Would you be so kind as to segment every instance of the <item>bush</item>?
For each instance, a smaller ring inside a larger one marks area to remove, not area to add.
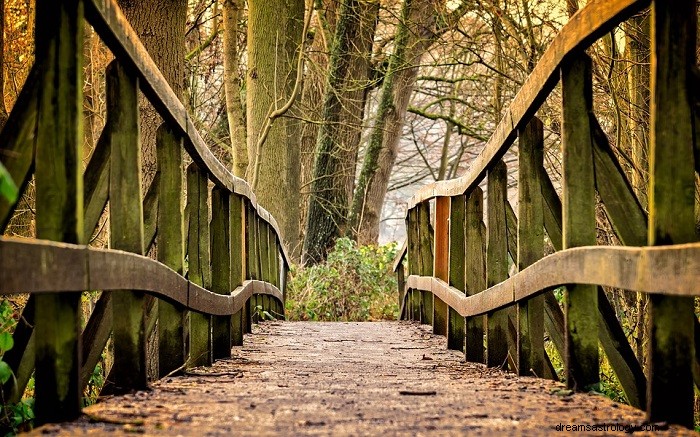
[[[396,278],[391,269],[397,249],[396,243],[383,246],[357,246],[355,242],[347,238],[339,238],[329,255],[326,262],[310,267],[293,266],[290,273],[286,299],[286,312],[288,320],[339,321],[361,321],[396,320],[398,311]]]

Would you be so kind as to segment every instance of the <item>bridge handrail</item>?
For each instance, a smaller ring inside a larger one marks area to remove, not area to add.
[[[169,126],[176,128],[185,139],[185,149],[202,170],[206,171],[212,181],[217,185],[246,198],[252,203],[261,218],[272,226],[280,241],[285,262],[289,265],[290,259],[276,220],[267,210],[257,203],[257,199],[248,182],[235,176],[216,158],[202,138],[185,108],[146,50],[138,36],[114,0],[85,0],[85,7],[86,18],[117,59],[129,67],[139,78],[139,84],[143,93]]]
[[[661,0],[590,0],[557,34],[513,100],[480,154],[475,158],[465,176],[424,186],[409,199],[406,216],[407,240],[393,261],[398,280],[401,317],[432,325],[433,333],[447,336],[447,348],[463,351],[467,360],[501,367],[505,364],[519,374],[558,378],[542,342],[546,332],[563,361],[568,387],[581,390],[600,383],[598,347],[600,343],[630,405],[647,410],[649,420],[693,425],[693,383],[700,388],[700,378],[691,371],[700,364],[700,323],[694,315],[693,297],[698,296],[700,254],[694,219],[696,178],[700,170],[699,140],[700,98],[696,85],[694,1],[670,4]],[[592,43],[651,4],[652,29],[649,178],[649,214],[645,211],[594,114],[592,60],[584,52]],[[645,374],[603,286],[651,294],[649,360],[651,371]],[[534,116],[559,82],[562,89],[562,202],[544,166],[544,125]],[[640,246],[647,243],[652,247],[596,247],[596,207],[602,203],[619,243]],[[502,158],[518,138],[518,216],[508,202],[508,169]],[[564,285],[566,306],[562,309],[553,289]],[[545,257],[545,231],[554,250],[567,249]],[[665,387],[682,387],[682,394],[672,395]],[[481,183],[488,181],[486,208]]]

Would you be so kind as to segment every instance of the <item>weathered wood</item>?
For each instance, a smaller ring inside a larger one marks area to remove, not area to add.
[[[527,267],[544,256],[544,237],[543,202],[539,177],[539,170],[543,165],[543,123],[534,117],[527,126],[519,132],[518,207],[518,249],[517,266],[519,271]],[[518,339],[517,356],[517,371],[518,375],[540,376],[544,374],[545,368],[544,335],[544,296],[538,296],[532,299],[518,303],[517,308]]]
[[[245,246],[245,211],[243,196],[231,193],[229,202],[230,222],[230,285],[232,289],[242,284],[245,278],[244,276],[246,259]],[[243,334],[245,329],[244,322],[244,311],[240,311],[232,316],[231,321],[232,326],[231,337],[231,346],[239,346],[243,344]]]
[[[409,209],[406,220],[407,226],[409,274],[422,275],[421,259],[420,252],[420,242],[418,217],[419,213],[417,207]],[[409,290],[409,310],[406,316],[412,320],[420,320],[420,300],[421,292]]]
[[[502,161],[488,173],[487,201],[488,215],[488,241],[486,257],[486,287],[494,286],[508,278],[508,255],[507,214],[506,210],[507,200],[507,167]],[[487,315],[487,341],[486,364],[490,367],[506,367],[509,349],[508,338],[508,309],[496,311]],[[517,244],[517,239],[511,240]]]
[[[112,248],[143,255],[144,251],[143,242],[143,214],[141,196],[141,153],[137,91],[137,80],[129,77],[125,69],[114,60],[107,68],[106,76],[107,84],[107,116],[110,128],[107,141],[111,148],[110,159],[109,195],[110,201],[110,242]],[[110,374],[112,394],[147,388],[145,317],[144,308],[144,293],[139,291],[127,291],[118,293],[112,298],[113,322],[114,364]]]
[[[436,200],[434,230],[434,240],[433,275],[438,278],[449,281],[450,254],[450,206],[451,202],[449,197],[438,197]],[[431,319],[434,334],[439,335],[447,335],[448,327],[448,308],[446,304],[438,298],[433,298],[432,304],[433,310]],[[431,295],[425,295],[430,299]]]
[[[471,317],[511,305],[519,300],[529,298],[550,289],[569,284],[593,284],[624,289],[635,289],[642,292],[672,296],[697,296],[695,284],[700,278],[700,242],[659,248],[651,247],[626,247],[604,246],[575,248],[557,252],[544,258],[508,279],[473,296],[465,297],[457,289],[448,297],[438,296],[465,317]],[[432,277],[410,275],[406,287],[437,292],[430,284],[441,281]]]
[[[0,134],[0,161],[18,186],[20,194],[24,192],[25,188],[31,177],[33,171],[36,140],[38,91],[39,91],[38,83],[41,74],[39,64],[35,64],[30,71],[6,123]],[[4,197],[0,197],[0,234],[4,233],[17,203],[10,204]]]
[[[684,0],[671,3],[658,1],[652,3],[651,98],[649,217],[648,245],[669,245],[695,241],[695,178],[693,152],[693,116],[690,104],[694,84],[691,68],[696,62],[696,1]],[[650,422],[665,421],[693,428],[693,405],[692,365],[694,358],[694,299],[651,295],[651,315],[650,330],[648,400],[647,412]]]
[[[87,386],[97,364],[102,357],[102,353],[112,332],[113,320],[113,315],[112,302],[113,294],[109,292],[104,292],[99,297],[81,336],[82,357],[81,370],[81,380],[80,389],[81,394]]]
[[[563,246],[562,224],[563,222],[561,201],[551,180],[543,165],[539,170],[540,172],[541,193],[543,197],[543,219],[546,232],[549,240],[556,250],[560,250]]]
[[[466,201],[465,224],[466,257],[465,262],[466,296],[476,296],[486,288],[486,275],[485,254],[483,248],[484,235],[482,231],[483,221],[483,191],[477,186],[469,194]],[[466,338],[465,357],[467,361],[483,363],[485,358],[483,341],[484,333],[484,316],[479,316],[466,318]]]
[[[430,222],[430,206],[428,202],[424,202],[419,205],[417,209],[418,213],[419,241],[419,249],[421,261],[421,270],[423,275],[433,275],[434,261],[433,229]],[[428,293],[419,292],[420,298],[420,320],[422,324],[433,325],[433,297]]]
[[[449,233],[449,285],[459,290],[466,290],[465,265],[466,248],[465,239],[466,213],[466,203],[467,199],[465,195],[450,197],[450,204]],[[465,343],[465,319],[461,316],[453,309],[449,307],[448,314],[447,347],[454,350],[464,351]]]
[[[84,241],[89,241],[93,234],[105,209],[109,196],[110,155],[111,151],[110,140],[110,132],[113,130],[109,116],[104,128],[91,155],[86,168],[83,174],[84,192],[83,207],[84,205]]]
[[[231,277],[232,257],[236,253],[232,250],[231,225],[230,199],[231,195],[229,191],[215,186],[212,190],[212,216],[210,228],[211,234],[211,270],[212,280],[211,291],[224,295],[229,294],[233,287]],[[227,358],[231,356],[232,332],[232,318],[228,316],[214,316],[212,320],[212,359]]]
[[[470,171],[465,176],[447,181],[440,181],[421,188],[408,202],[408,209],[433,197],[448,196],[465,193],[482,181],[487,171],[501,159],[515,139],[517,130],[525,126],[557,84],[560,66],[566,64],[569,54],[581,52],[599,38],[613,29],[620,23],[643,9],[649,4],[649,0],[592,0],[577,12],[576,16],[569,21],[554,38],[516,95],[481,153],[471,162]]]
[[[82,162],[82,82],[83,4],[81,0],[66,0],[36,4],[36,58],[42,60],[40,79],[38,83],[38,103],[35,162],[36,198],[36,228],[37,238],[81,244],[83,235],[83,189],[81,168]],[[35,315],[35,348],[36,352],[35,389],[35,411],[37,423],[57,422],[75,419],[80,413],[80,348],[79,339],[81,327],[80,308],[80,292],[37,296]]]
[[[144,248],[147,253],[155,241],[157,232],[158,208],[158,191],[160,183],[160,173],[157,171],[146,193],[143,203],[144,227]]]
[[[187,169],[187,203],[189,212],[187,245],[188,279],[193,283],[206,289],[211,288],[211,274],[209,245],[210,241],[209,225],[208,221],[209,203],[208,181],[206,173],[200,170],[196,163],[191,163]],[[189,350],[188,367],[205,366],[212,364],[211,328],[211,316],[197,312],[190,312]]]
[[[595,197],[595,188],[591,131],[589,115],[592,110],[592,91],[591,60],[584,54],[573,56],[562,68],[562,108],[563,188],[563,236],[564,248],[596,245]],[[566,288],[565,310],[567,325],[566,384],[571,388],[582,391],[597,387],[599,383],[599,364],[597,315],[597,292],[594,286],[587,285],[574,285]]]
[[[20,401],[22,397],[27,384],[34,370],[35,358],[34,335],[34,319],[36,299],[36,295],[30,295],[27,301],[13,333],[13,337],[14,347],[3,354],[3,359],[13,371],[14,377],[2,387],[6,403],[15,403]]]
[[[257,217],[255,208],[248,202],[246,202],[247,211],[246,212],[246,254],[247,252],[246,261],[246,279],[260,279],[259,270],[259,262],[257,248]]]
[[[159,175],[157,221],[157,256],[159,261],[180,274],[184,274],[184,255],[182,193],[182,139],[176,135],[163,123],[156,132],[157,170]],[[183,366],[186,358],[184,325],[186,314],[182,306],[160,301],[158,305],[158,335],[159,377],[164,376]]]

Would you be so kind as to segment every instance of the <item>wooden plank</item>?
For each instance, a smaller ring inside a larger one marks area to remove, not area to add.
[[[158,190],[160,183],[160,172],[156,172],[147,192],[143,202],[144,226],[144,248],[147,253],[155,241],[157,232],[158,208]]]
[[[563,246],[562,223],[563,223],[562,212],[562,206],[561,201],[551,180],[544,167],[539,168],[540,174],[541,191],[544,203],[543,214],[543,219],[546,232],[549,240],[556,250],[560,250]]]
[[[110,159],[109,197],[110,201],[110,242],[112,248],[144,255],[143,240],[144,236],[141,188],[141,152],[137,90],[137,80],[129,77],[126,70],[114,60],[106,69],[107,93],[107,116],[110,121],[107,141],[111,148]],[[114,362],[110,375],[111,393],[123,393],[147,388],[147,366],[144,303],[144,294],[140,291],[125,291],[116,293],[112,300],[112,310],[117,317],[113,317]]]
[[[466,290],[465,265],[466,248],[465,239],[466,213],[466,205],[467,197],[464,195],[450,197],[450,204],[449,233],[449,285],[459,290]],[[447,348],[463,352],[465,347],[465,319],[457,313],[454,309],[449,307],[448,314]]]
[[[245,204],[242,196],[232,193],[229,201],[230,223],[230,249],[231,253],[230,260],[230,288],[233,289],[242,284],[245,278],[244,274],[246,258],[245,247]],[[231,321],[232,326],[231,337],[231,346],[239,346],[243,345],[243,335],[245,330],[244,321],[244,311],[240,311],[232,316]]]
[[[80,392],[84,392],[95,369],[101,357],[108,340],[112,333],[113,319],[112,300],[113,294],[109,292],[104,292],[99,297],[84,329],[81,337],[82,359]]]
[[[592,94],[591,59],[583,54],[571,58],[569,62],[562,67],[562,108],[563,188],[563,239],[565,248],[596,245],[595,190],[592,143],[589,114],[592,110]],[[566,378],[568,387],[576,390],[587,391],[598,387],[600,378],[599,373],[597,298],[597,292],[594,286],[578,284],[566,288],[565,310],[567,325],[567,335]]]
[[[465,260],[466,296],[476,296],[486,288],[486,260],[483,248],[484,242],[484,235],[482,231],[483,221],[483,191],[477,186],[469,194],[466,202],[465,223],[466,256]],[[485,359],[483,339],[484,335],[484,316],[476,316],[466,319],[466,338],[465,357],[467,361],[484,363]]]
[[[652,4],[651,97],[649,217],[648,245],[669,245],[695,241],[695,170],[693,162],[693,113],[690,105],[692,93],[697,84],[692,82],[691,68],[696,64],[696,2],[692,0],[670,2],[656,2]],[[680,424],[692,428],[694,423],[692,372],[694,336],[694,301],[690,298],[656,296],[651,295],[651,312],[649,357],[650,375],[648,386],[648,417],[651,422],[664,421]]]
[[[438,197],[436,200],[434,230],[434,241],[433,274],[436,277],[445,281],[449,281],[450,253],[450,197]],[[433,297],[432,305],[433,309],[431,320],[434,334],[447,336],[448,327],[448,308],[446,304],[438,298]],[[430,299],[431,295],[425,295]]]
[[[494,286],[508,278],[508,255],[507,214],[506,210],[507,200],[507,168],[505,163],[502,161],[488,173],[487,201],[488,215],[488,241],[486,259],[486,287]],[[487,315],[487,341],[486,364],[490,367],[506,367],[509,349],[508,338],[508,309],[496,311]],[[511,239],[513,243],[517,243],[517,239]]]
[[[189,212],[187,245],[188,279],[193,283],[206,289],[211,288],[211,274],[209,245],[210,239],[208,218],[209,208],[209,197],[207,175],[193,162],[187,169],[187,203]],[[187,361],[187,367],[208,366],[212,364],[211,325],[211,315],[195,312],[190,312],[189,357]]]
[[[23,87],[5,125],[0,133],[0,161],[7,170],[22,194],[33,173],[37,123],[38,82],[41,74],[40,64],[36,63],[31,69]],[[0,197],[0,234],[4,233],[17,203],[10,204],[4,197]]]
[[[114,132],[117,126],[111,127],[112,120],[108,118],[104,128],[91,155],[87,166],[83,174],[84,192],[83,204],[84,206],[84,241],[90,241],[91,238],[106,206],[109,196],[110,157],[111,149],[110,140],[112,136],[109,132]]]
[[[156,135],[156,145],[159,180],[158,193],[157,226],[157,256],[159,261],[181,275],[184,273],[184,250],[182,196],[182,140],[164,124],[158,128]],[[158,336],[159,376],[164,377],[185,364],[185,335],[183,327],[186,319],[184,307],[160,300],[158,306]]]
[[[420,243],[418,217],[419,212],[417,207],[409,209],[406,220],[407,228],[409,273],[412,275],[421,275],[422,273],[420,250]],[[420,320],[420,301],[419,303],[420,292],[416,292],[409,290],[409,310],[407,313],[407,317],[412,320]]]
[[[543,202],[539,177],[539,170],[543,165],[543,124],[535,116],[525,128],[519,131],[518,206],[518,251],[517,264],[519,271],[527,267],[544,256],[544,237]],[[544,296],[539,296],[525,301],[519,302],[517,306],[518,343],[517,352],[517,371],[518,375],[544,376],[545,368],[544,335]]]
[[[559,78],[559,70],[570,54],[581,52],[598,39],[613,29],[620,23],[646,7],[650,2],[646,0],[591,0],[573,16],[554,38],[518,92],[482,151],[471,163],[470,171],[465,176],[447,181],[441,181],[425,186],[408,201],[408,209],[431,198],[465,193],[482,181],[487,171],[501,159],[514,140],[518,129],[524,127],[554,88]]]
[[[212,280],[211,291],[223,295],[229,295],[232,289],[231,269],[233,264],[231,258],[237,255],[232,249],[233,239],[231,233],[231,222],[230,201],[231,193],[227,190],[216,186],[212,189],[211,234],[211,270]],[[212,351],[213,359],[227,358],[231,357],[232,331],[232,316],[213,316],[212,321]]]
[[[37,238],[81,244],[83,235],[82,182],[82,55],[83,9],[81,0],[38,3],[36,13],[36,58],[42,60],[40,79],[38,83],[38,105],[35,160],[36,200],[36,228]],[[77,418],[80,413],[80,360],[79,339],[81,327],[80,306],[80,292],[37,296],[35,315],[35,348],[36,352],[35,389],[35,405],[36,423],[59,422]]]
[[[433,246],[433,229],[430,222],[430,206],[428,202],[424,202],[418,206],[419,250],[421,261],[421,273],[425,276],[433,276]],[[420,320],[422,324],[433,325],[433,296],[429,293],[420,292]]]

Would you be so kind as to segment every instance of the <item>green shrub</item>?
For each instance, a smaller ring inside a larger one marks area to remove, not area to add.
[[[287,287],[286,312],[288,320],[341,321],[360,321],[395,320],[398,312],[396,276],[391,270],[397,248],[396,243],[383,246],[357,246],[354,241],[347,238],[340,238],[329,255],[326,262],[310,267],[293,266],[290,272],[290,279]]]

